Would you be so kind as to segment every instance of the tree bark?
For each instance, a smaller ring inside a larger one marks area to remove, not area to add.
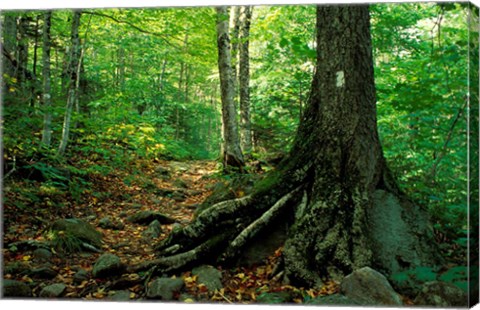
[[[3,35],[3,43],[2,62],[4,74],[7,76],[1,76],[3,83],[3,93],[5,94],[10,90],[7,90],[11,87],[15,87],[15,83],[12,79],[18,79],[15,66],[16,58],[15,54],[17,49],[17,17],[11,13],[5,13],[4,17],[4,21],[2,29]]]
[[[251,135],[250,108],[250,76],[249,53],[249,41],[250,27],[252,12],[252,6],[243,6],[241,10],[239,36],[239,82],[240,104],[240,117],[241,139],[241,145],[242,149],[245,154],[250,154],[252,148]]]
[[[237,115],[234,102],[235,91],[231,65],[230,42],[228,30],[228,15],[226,6],[221,6],[216,8],[217,12],[217,35],[218,57],[218,65],[220,77],[222,108],[223,141],[222,154],[223,165],[226,170],[232,167],[243,169],[245,165],[243,155],[241,150],[236,115]]]
[[[49,147],[51,143],[51,137],[52,133],[51,124],[52,115],[51,108],[51,72],[50,67],[51,59],[50,61],[51,39],[51,23],[52,11],[46,11],[44,15],[43,36],[43,54],[42,58],[43,62],[43,68],[42,72],[43,80],[43,89],[42,100],[44,112],[44,120],[42,136],[42,143]]]
[[[280,164],[279,168],[258,184],[251,195],[215,204],[201,212],[191,224],[182,229],[175,230],[156,247],[161,257],[158,261],[160,271],[172,271],[203,262],[224,263],[233,261],[258,241],[259,235],[273,233],[278,226],[279,221],[283,221],[286,232],[283,250],[285,280],[293,284],[311,287],[321,286],[325,278],[338,279],[358,268],[370,266],[389,276],[397,272],[421,266],[434,266],[441,261],[434,243],[426,212],[411,202],[398,188],[385,162],[377,130],[375,92],[368,6],[319,6],[317,10],[317,62],[310,97],[289,156]],[[138,270],[138,265],[131,270]]]
[[[81,48],[80,44],[79,31],[81,15],[81,11],[74,11],[73,14],[71,37],[71,48],[70,59],[68,67],[69,83],[68,90],[67,103],[66,105],[64,119],[60,144],[56,155],[62,156],[65,152],[68,142],[71,123],[72,112],[76,102],[78,99],[78,85],[80,68],[81,54]]]

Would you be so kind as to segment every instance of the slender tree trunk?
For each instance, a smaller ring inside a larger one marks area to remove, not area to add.
[[[226,6],[221,6],[216,8],[217,12],[217,34],[218,56],[218,64],[220,76],[222,107],[223,139],[223,152],[222,157],[224,168],[235,167],[242,169],[245,165],[243,155],[240,146],[240,142],[234,102],[235,91],[234,87],[231,63],[230,44],[228,29],[228,15]]]
[[[2,50],[2,65],[5,76],[4,75],[0,76],[3,82],[2,90],[5,95],[9,90],[10,86],[13,89],[17,87],[16,83],[14,83],[14,79],[18,79],[15,65],[18,64],[16,56],[17,44],[17,17],[11,13],[4,13],[4,21],[2,29],[3,39]]]
[[[250,112],[250,76],[249,53],[249,39],[250,27],[252,12],[252,6],[244,6],[241,11],[239,35],[239,81],[240,103],[240,116],[241,138],[241,146],[244,153],[250,154],[252,147]]]
[[[51,74],[50,67],[51,59],[50,61],[51,38],[51,23],[52,11],[46,11],[44,15],[43,36],[43,70],[42,74],[43,78],[43,93],[42,97],[43,101],[44,116],[44,120],[42,136],[42,143],[49,147],[51,143],[51,137],[52,133],[51,124],[52,115],[51,106],[51,100],[52,96],[51,91]]]
[[[231,29],[230,33],[231,41],[231,63],[235,93],[234,100],[235,106],[237,106],[238,100],[237,96],[238,94],[237,90],[239,86],[238,83],[238,79],[239,73],[237,63],[238,65],[240,39],[239,34],[240,36],[240,20],[242,12],[242,6],[234,6],[230,8],[232,12],[230,21]]]
[[[68,143],[72,112],[75,104],[78,99],[78,85],[80,68],[81,54],[81,48],[80,44],[79,31],[81,15],[81,11],[74,11],[73,14],[71,37],[71,51],[69,65],[69,83],[67,100],[60,144],[57,153],[60,157],[64,154]]]
[[[28,39],[27,35],[28,19],[25,17],[20,17],[18,25],[18,41],[17,50],[18,54],[17,59],[18,62],[17,67],[18,74],[17,75],[19,85],[25,85],[28,75],[27,71],[28,65]]]

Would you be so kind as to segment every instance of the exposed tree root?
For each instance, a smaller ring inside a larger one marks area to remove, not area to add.
[[[271,206],[265,205],[266,200],[250,196],[218,203],[203,212],[187,227],[172,232],[169,237],[159,244],[156,249],[161,257],[155,260],[149,261],[130,267],[128,271],[135,272],[155,267],[158,272],[166,273],[184,269],[201,261],[224,263],[234,258],[246,247],[248,243],[288,208],[294,208],[300,199],[301,186],[283,196]]]

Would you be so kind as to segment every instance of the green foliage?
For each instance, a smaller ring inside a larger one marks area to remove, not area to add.
[[[440,272],[436,269],[429,267],[418,267],[391,275],[392,284],[398,287],[419,289],[423,283],[434,281],[441,281],[453,284],[466,291],[468,290],[468,270],[467,266],[455,266],[444,272]]]

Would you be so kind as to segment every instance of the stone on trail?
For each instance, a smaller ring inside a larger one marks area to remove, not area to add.
[[[104,229],[107,229],[120,230],[124,228],[124,224],[121,221],[117,220],[112,220],[111,217],[107,216],[99,220],[98,225],[100,227]]]
[[[29,286],[23,282],[14,280],[7,279],[3,279],[2,282],[3,293],[2,297],[32,297],[32,292]]]
[[[41,291],[39,297],[48,298],[56,298],[61,297],[64,292],[66,289],[66,285],[62,283],[57,283],[44,287]]]
[[[38,279],[52,279],[56,277],[58,273],[54,270],[48,267],[40,267],[30,270],[28,273],[31,278]]]
[[[403,305],[400,295],[394,291],[385,276],[374,270],[369,267],[365,267],[355,271],[344,278],[340,286],[341,288],[341,293],[350,299],[364,305],[378,305],[399,306]]]
[[[98,278],[105,278],[114,276],[121,275],[125,268],[124,264],[123,264],[118,256],[108,253],[106,253],[99,257],[93,267],[92,273],[93,277]]]
[[[172,218],[168,216],[158,212],[148,211],[141,211],[137,213],[128,217],[127,218],[128,221],[133,223],[142,224],[150,224],[152,221],[157,220],[162,224],[171,224],[175,222],[175,219]]]
[[[142,236],[146,239],[154,239],[159,237],[162,231],[162,228],[160,222],[157,220],[153,220],[147,228],[142,234]]]
[[[414,304],[420,306],[426,306],[443,307],[441,308],[450,307],[467,307],[468,301],[467,294],[461,289],[453,284],[444,282],[435,281],[425,283],[422,289],[414,300]]]
[[[216,290],[220,290],[223,286],[221,281],[222,277],[222,273],[217,269],[212,266],[208,265],[204,265],[197,267],[193,268],[192,274],[198,276],[197,283],[204,284],[207,288],[210,293]]]
[[[173,300],[174,294],[179,292],[184,286],[184,282],[182,278],[167,278],[158,278],[154,280],[148,285],[147,290],[147,298],[153,299],[168,300]]]
[[[340,294],[333,294],[331,295],[323,296],[319,296],[315,298],[309,300],[305,302],[305,304],[316,305],[322,305],[326,306],[337,305],[349,306],[356,305],[361,305],[361,303],[345,296]]]
[[[61,219],[56,221],[51,225],[51,229],[55,231],[64,231],[66,235],[69,235],[77,238],[85,243],[95,247],[100,248],[102,244],[102,234],[96,230],[93,226],[86,222],[82,220],[74,218],[67,219]]]
[[[52,258],[52,254],[49,250],[42,248],[38,248],[33,252],[33,256],[36,262],[48,262]]]
[[[256,298],[256,302],[258,303],[267,304],[282,304],[292,302],[293,298],[292,294],[290,292],[286,291],[281,291],[283,292],[266,292],[261,294]]]
[[[108,300],[115,301],[129,301],[130,299],[130,291],[126,290],[122,290],[120,291],[116,291],[113,295],[108,298]]]
[[[76,284],[80,284],[84,281],[87,281],[89,278],[87,270],[81,269],[74,274],[73,278],[73,282]]]

